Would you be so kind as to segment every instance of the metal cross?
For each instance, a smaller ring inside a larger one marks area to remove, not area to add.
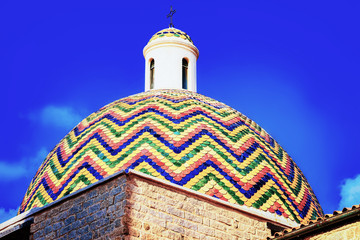
[[[173,16],[176,11],[177,10],[173,10],[171,5],[170,13],[167,15],[167,18],[171,17],[170,18],[170,22],[169,27],[172,28],[174,27],[172,19]]]

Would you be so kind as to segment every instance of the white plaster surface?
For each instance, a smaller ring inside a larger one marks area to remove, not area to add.
[[[155,62],[154,79],[154,89],[182,89],[182,59],[185,58],[188,60],[188,90],[196,92],[196,63],[199,53],[197,48],[193,44],[186,40],[181,39],[177,37],[162,37],[164,38],[159,38],[152,41],[147,44],[144,49],[145,65],[145,91],[150,90],[150,63],[153,58]]]

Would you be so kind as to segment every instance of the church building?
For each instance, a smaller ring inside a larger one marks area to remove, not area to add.
[[[197,93],[197,62],[199,51],[188,34],[171,26],[155,33],[143,49],[145,60],[145,92],[119,99],[103,107],[84,119],[67,134],[46,157],[31,182],[20,206],[18,215],[0,225],[0,239],[215,239],[265,239],[276,233],[278,237],[285,237],[284,229],[297,229],[325,218],[321,207],[314,193],[302,172],[285,150],[260,126],[240,112],[212,98]]]

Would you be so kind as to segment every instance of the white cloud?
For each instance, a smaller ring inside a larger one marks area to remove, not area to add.
[[[339,210],[343,209],[345,207],[350,207],[354,205],[360,204],[360,174],[353,179],[349,178],[344,180],[344,182],[341,186],[341,193],[340,191],[341,199],[339,205]]]
[[[49,152],[45,147],[41,147],[36,153],[35,156],[27,157],[23,158],[21,162],[21,163],[27,167],[28,171],[29,174],[30,172],[31,178],[35,173],[37,169],[38,169],[40,165],[44,160]]]
[[[36,171],[45,158],[48,153],[47,149],[43,147],[44,148],[42,148],[36,152],[35,156],[25,157],[20,160],[21,161],[11,163],[7,161],[0,161],[0,182],[7,182],[27,177],[33,177]]]
[[[9,181],[20,178],[26,175],[27,171],[26,167],[24,165],[20,164],[9,163],[4,161],[0,161],[0,176],[1,176],[0,180]]]
[[[40,113],[40,119],[43,124],[48,125],[55,127],[70,129],[72,128],[82,120],[82,119],[81,115],[72,108],[71,107],[57,106],[50,105],[43,108]]]
[[[11,218],[16,216],[17,214],[18,209],[10,209],[6,210],[5,208],[0,208],[0,223],[4,223],[2,222],[9,220]]]

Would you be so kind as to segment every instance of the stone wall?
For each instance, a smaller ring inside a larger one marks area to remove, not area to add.
[[[270,235],[266,220],[254,216],[228,206],[177,187],[163,184],[137,174],[123,174],[118,176],[65,199],[34,214],[34,221],[30,229],[30,239],[77,239],[81,240],[90,239],[226,239],[264,239]]]
[[[161,185],[150,182],[136,177],[132,177],[127,186],[128,195],[126,209],[126,221],[129,227],[129,231],[130,239],[213,239],[264,239],[270,235],[270,231],[267,227],[266,222],[252,218],[230,208],[225,207],[218,204],[205,201],[194,196],[183,192],[176,192]]]
[[[360,238],[360,219],[356,222],[350,223],[331,230],[329,231],[318,233],[318,234],[314,236],[309,238],[309,240],[340,240],[338,239],[345,240],[359,240]]]
[[[125,204],[125,196],[126,176],[123,175],[103,184],[97,186],[56,205],[34,216],[34,222],[31,226],[30,230],[31,234],[30,239],[77,239],[81,240],[96,239],[122,239],[122,237],[116,237],[126,234],[126,227],[123,223]]]

